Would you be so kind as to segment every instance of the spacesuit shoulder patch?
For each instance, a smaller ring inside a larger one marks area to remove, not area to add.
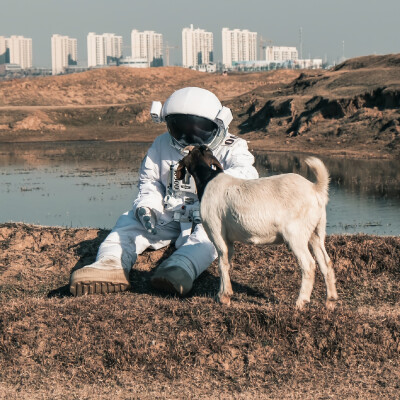
[[[227,146],[229,146],[233,144],[238,138],[237,136],[230,134],[229,134],[227,138],[227,140],[226,138],[223,144]]]

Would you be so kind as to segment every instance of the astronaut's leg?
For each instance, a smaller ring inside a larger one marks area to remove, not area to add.
[[[169,229],[159,230],[156,236],[149,234],[139,221],[133,216],[133,211],[129,211],[121,216],[111,232],[100,246],[95,262],[73,272],[70,279],[70,290],[73,295],[78,296],[85,294],[120,292],[130,288],[129,273],[139,254],[149,247],[156,249],[161,248],[169,244],[177,235],[176,231]]]
[[[155,287],[172,293],[176,293],[180,295],[185,295],[191,290],[194,281],[202,272],[206,270],[209,266],[217,257],[217,253],[214,246],[209,239],[202,226],[197,224],[194,230],[183,242],[178,239],[175,245],[179,248],[157,268],[151,279],[151,284]]]

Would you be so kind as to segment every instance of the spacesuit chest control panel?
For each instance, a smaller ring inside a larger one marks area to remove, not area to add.
[[[184,180],[178,180],[176,177],[176,171],[179,164],[171,164],[170,169],[167,189],[165,198],[164,199],[164,210],[174,212],[174,221],[179,222],[192,222],[196,224],[201,223],[200,211],[200,207],[197,195],[197,191],[193,177],[187,173]]]

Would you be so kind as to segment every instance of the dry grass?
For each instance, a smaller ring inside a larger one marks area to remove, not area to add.
[[[397,397],[400,389],[400,314],[399,309],[400,237],[334,236],[327,237],[327,249],[335,264],[340,301],[334,314],[324,309],[324,286],[318,273],[311,304],[303,314],[293,309],[300,282],[300,274],[292,255],[283,246],[267,247],[237,246],[232,277],[235,294],[230,309],[215,303],[212,297],[216,292],[219,282],[215,264],[197,280],[194,289],[186,299],[164,296],[149,286],[150,271],[173,249],[146,252],[140,256],[136,269],[131,273],[132,291],[123,294],[74,298],[69,296],[67,284],[71,269],[93,261],[98,246],[108,232],[91,229],[50,228],[19,224],[1,224],[0,229],[1,251],[0,260],[0,386],[0,398],[21,399],[45,399],[133,398],[147,399],[162,398],[209,398],[234,399],[263,398],[296,399],[301,398],[392,399]]]

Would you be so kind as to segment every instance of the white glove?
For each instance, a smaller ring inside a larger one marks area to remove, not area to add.
[[[147,231],[152,234],[154,235],[158,232],[157,231],[155,227],[156,223],[156,217],[154,212],[148,207],[141,207],[137,209],[137,216],[139,220]]]

